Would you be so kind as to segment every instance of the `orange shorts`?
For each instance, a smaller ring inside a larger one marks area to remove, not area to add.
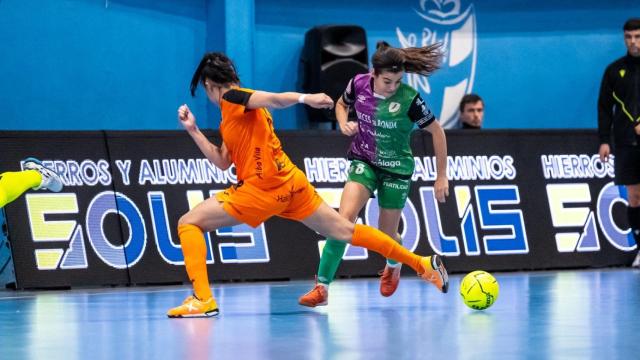
[[[297,220],[302,220],[314,213],[323,201],[300,169],[296,168],[292,177],[277,187],[266,190],[249,183],[244,183],[232,186],[216,194],[216,199],[223,204],[224,210],[236,219],[253,227],[257,226],[273,216],[277,216]]]

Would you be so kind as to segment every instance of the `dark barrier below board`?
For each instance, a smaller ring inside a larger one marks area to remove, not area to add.
[[[448,131],[450,194],[445,204],[436,203],[432,187],[436,171],[430,134],[417,132],[411,138],[416,164],[410,196],[403,212],[401,231],[405,247],[422,254],[445,254],[450,272],[551,269],[629,265],[637,249],[625,222],[625,190],[612,184],[613,167],[598,160],[596,131],[578,131]],[[20,170],[20,160],[27,156],[38,157],[64,174],[65,189],[58,194],[32,190],[5,208],[18,288],[53,288],[78,286],[181,283],[187,281],[176,231],[178,218],[190,208],[235,182],[234,170],[221,171],[205,160],[186,132],[175,131],[144,132],[0,132],[1,153],[0,172]],[[312,279],[318,265],[322,236],[295,222],[274,217],[256,229],[245,225],[221,229],[207,235],[209,277],[214,280]],[[289,157],[304,171],[325,200],[337,209],[348,163],[344,156],[350,139],[333,132],[282,132],[278,134]],[[383,259],[360,248],[348,248],[338,276],[374,276],[384,265]],[[361,213],[363,223],[377,225],[378,206],[374,198]],[[208,132],[208,136],[219,144],[218,133]]]

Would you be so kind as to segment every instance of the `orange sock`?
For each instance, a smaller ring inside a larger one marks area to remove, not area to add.
[[[387,258],[392,259],[405,264],[411,267],[418,273],[424,272],[420,264],[421,257],[411,252],[387,235],[380,231],[372,227],[356,223],[352,240],[352,245],[364,247],[368,249],[376,252]]]
[[[209,284],[206,263],[206,259],[207,251],[204,236],[202,231],[199,227],[189,224],[178,226],[178,233],[180,240],[184,257],[185,266],[189,277],[193,285],[195,296],[200,300],[206,300],[212,297],[212,293]]]

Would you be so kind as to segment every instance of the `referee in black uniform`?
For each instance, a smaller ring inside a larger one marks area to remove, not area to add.
[[[628,220],[637,245],[640,249],[640,18],[632,18],[625,22],[623,27],[625,44],[627,48],[627,54],[613,62],[606,68],[602,80],[598,103],[598,129],[600,140],[599,156],[602,161],[607,161],[611,151],[611,134],[613,130],[613,143],[615,147],[615,185],[625,185],[628,195],[628,201],[629,205],[627,209]],[[640,267],[640,250],[632,265],[634,267]]]

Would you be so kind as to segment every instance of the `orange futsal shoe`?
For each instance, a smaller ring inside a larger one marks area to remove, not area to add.
[[[448,274],[441,256],[434,255],[432,256],[423,257],[420,263],[424,271],[422,274],[419,274],[423,279],[433,284],[443,293],[447,293],[448,289]]]
[[[194,296],[188,296],[180,306],[172,308],[167,313],[168,318],[195,317],[211,317],[219,314],[218,306],[214,298],[212,297],[205,301],[201,301]]]
[[[325,286],[317,283],[315,287],[311,290],[299,298],[299,304],[305,306],[309,307],[324,306],[328,304],[328,288]]]
[[[382,296],[387,297],[391,296],[396,290],[399,284],[401,269],[402,264],[398,264],[394,267],[392,267],[387,264],[382,272],[380,282],[380,292]]]

